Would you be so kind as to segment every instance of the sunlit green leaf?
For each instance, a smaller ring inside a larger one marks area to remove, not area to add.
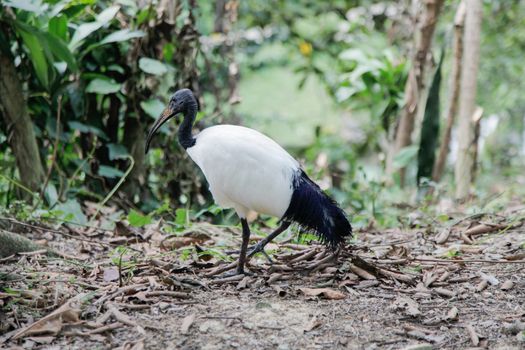
[[[140,105],[143,110],[150,116],[155,119],[158,118],[163,111],[165,107],[164,103],[163,103],[157,99],[151,99],[144,101],[140,102]]]
[[[165,74],[168,70],[167,66],[163,63],[160,61],[153,59],[144,57],[139,60],[139,68],[143,71],[150,74],[159,75]]]
[[[150,17],[150,14],[154,12],[148,7],[146,7],[138,12],[137,17],[136,15],[137,26],[139,26]]]
[[[180,208],[176,209],[176,224],[183,226],[186,224],[187,220],[187,210],[183,208]]]
[[[1,3],[6,6],[15,8],[27,11],[36,13],[38,15],[45,11],[48,7],[47,3],[43,5],[41,0],[5,0]]]
[[[153,218],[147,215],[143,215],[133,209],[132,208],[127,217],[127,219],[130,225],[136,227],[142,227],[151,223]]]
[[[53,34],[44,32],[43,35],[44,38],[47,42],[49,48],[56,57],[61,60],[67,63],[69,67],[73,72],[78,70],[77,64],[75,58],[69,49],[64,42]]]
[[[123,159],[127,158],[129,154],[127,150],[123,145],[112,143],[106,145],[109,151],[109,158],[110,160]]]
[[[84,23],[79,26],[74,33],[70,43],[69,42],[69,47],[73,52],[80,44],[80,42],[92,33],[97,30],[103,26],[103,24],[99,22],[90,22],[88,23]]]
[[[22,29],[19,32],[25,45],[29,48],[29,55],[37,76],[43,86],[47,88],[49,84],[48,69],[48,64],[44,53],[44,49],[41,43],[35,35],[26,31]]]
[[[82,210],[80,205],[77,200],[71,199],[64,203],[61,203],[55,206],[55,210],[63,213],[61,216],[63,219],[84,225],[87,224],[87,219]]]
[[[59,15],[54,17],[53,17],[49,20],[48,29],[49,33],[50,33],[63,40],[67,40],[67,33],[68,35],[67,26],[67,17],[64,15]]]
[[[125,72],[124,68],[119,65],[115,64],[112,64],[107,67],[107,69],[110,71],[114,71],[119,73],[124,74]]]
[[[79,26],[75,32],[69,44],[69,48],[74,51],[80,45],[82,40],[109,22],[116,15],[120,8],[119,6],[113,6],[108,8],[99,14],[94,22],[84,23]]]
[[[142,31],[138,30],[123,29],[112,33],[110,34],[100,41],[100,44],[105,44],[115,42],[119,42],[126,41],[130,39],[143,37],[146,34]]]
[[[120,9],[120,6],[111,6],[106,9],[96,16],[96,21],[105,24],[107,23],[114,18]]]
[[[54,205],[58,200],[58,193],[56,187],[53,183],[48,183],[48,185],[46,187],[44,194],[47,202],[50,207]]]
[[[69,127],[74,130],[77,130],[82,133],[91,133],[106,140],[108,139],[107,135],[100,129],[96,127],[84,124],[80,122],[76,121],[69,121],[68,124]]]
[[[123,176],[124,174],[122,171],[116,168],[104,165],[100,165],[98,171],[98,175],[109,178],[118,178]]]
[[[118,92],[121,88],[121,84],[116,82],[112,79],[101,79],[97,78],[90,81],[90,82],[86,88],[86,92],[93,93],[105,94],[109,94]]]
[[[175,46],[171,43],[166,43],[163,47],[163,56],[165,60],[169,62],[172,61],[174,53],[175,53]]]
[[[363,51],[363,50],[355,48],[356,49],[348,49],[340,53],[339,56],[340,59],[354,61],[360,62],[364,62],[369,59],[368,58]]]

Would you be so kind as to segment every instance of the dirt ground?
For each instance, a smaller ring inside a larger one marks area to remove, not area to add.
[[[253,276],[226,278],[222,274],[235,258],[224,257],[224,250],[238,246],[238,235],[235,229],[214,227],[207,224],[196,225],[184,234],[166,239],[155,224],[144,230],[137,230],[120,223],[116,229],[101,231],[91,228],[50,229],[13,222],[11,230],[22,231],[59,252],[60,257],[50,257],[40,252],[11,257],[0,261],[0,271],[10,275],[1,282],[0,346],[4,348],[47,349],[230,349],[451,349],[466,348],[525,349],[525,232],[520,221],[497,216],[457,218],[432,229],[422,224],[404,229],[380,231],[371,228],[358,232],[352,246],[335,255],[316,244],[296,244],[286,238],[268,247],[274,262],[271,266],[262,255],[249,262]],[[115,255],[114,244],[126,245],[131,248]]]

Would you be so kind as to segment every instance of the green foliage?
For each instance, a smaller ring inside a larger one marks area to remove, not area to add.
[[[155,75],[162,75],[168,72],[168,67],[160,61],[153,59],[144,57],[139,60],[139,68],[146,73],[152,74]]]
[[[215,3],[198,0],[198,8],[192,8],[189,0],[178,1],[175,21],[163,21],[154,2],[141,8],[133,1],[101,1],[1,0],[0,25],[0,49],[14,59],[27,99],[28,111],[33,121],[42,158],[51,175],[43,194],[46,203],[34,212],[13,200],[15,191],[23,190],[17,180],[16,161],[7,147],[7,132],[0,133],[0,201],[27,218],[37,216],[48,220],[85,222],[81,201],[88,199],[100,202],[113,197],[112,189],[124,189],[119,196],[119,203],[130,201],[138,208],[125,215],[132,226],[143,227],[159,216],[167,220],[166,232],[180,234],[196,220],[207,220],[230,225],[237,220],[232,211],[222,210],[213,204],[200,173],[173,139],[174,123],[163,127],[149,154],[143,159],[141,140],[152,120],[160,115],[170,94],[176,87],[196,88],[203,101],[196,128],[224,122],[240,123],[268,133],[302,161],[308,172],[348,209],[356,226],[395,226],[402,222],[393,203],[408,201],[409,193],[384,183],[382,167],[385,151],[404,100],[411,33],[403,34],[406,27],[402,3],[359,0],[318,1],[270,1],[248,0],[239,2],[239,13],[230,33],[215,33]],[[521,23],[525,6],[517,1],[486,1],[478,102],[499,123],[496,132],[487,138],[485,150],[480,154],[482,167],[498,170],[515,179],[521,172],[512,166],[523,163],[524,114],[522,49],[525,41]],[[419,161],[418,180],[430,177],[438,133],[439,79],[448,77],[448,62],[444,61],[435,74],[426,106],[419,144],[402,149],[393,161],[397,169]],[[447,5],[438,25],[438,42],[450,30],[454,7]],[[237,106],[227,103],[236,68],[238,63],[240,82],[235,86],[242,100]],[[476,188],[480,194],[493,185],[491,180]],[[120,180],[127,174],[135,180],[120,187]],[[55,140],[59,142],[56,160],[51,162]],[[262,218],[266,225],[275,225],[275,219]],[[57,135],[57,116],[60,110],[61,119]],[[196,19],[195,29],[190,24],[191,16]],[[40,193],[32,193],[31,198],[40,198]]]
[[[404,87],[407,75],[407,65],[391,51],[372,50],[360,47],[344,50],[339,56],[342,74],[340,76],[340,84],[335,93],[336,99],[342,103],[347,103],[352,109],[365,109],[369,111],[371,119],[388,131],[403,103]]]
[[[112,79],[105,79],[95,78],[89,82],[86,88],[86,92],[91,93],[96,93],[100,94],[105,95],[118,92],[121,88],[121,84],[117,83]]]
[[[138,227],[142,227],[151,223],[152,221],[152,216],[150,215],[145,215],[141,214],[133,209],[128,213],[127,219],[131,226]]]

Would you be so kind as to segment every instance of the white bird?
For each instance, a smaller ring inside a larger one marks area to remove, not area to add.
[[[259,132],[249,128],[231,125],[220,125],[207,128],[195,136],[192,135],[192,127],[200,105],[190,89],[177,90],[171,98],[168,106],[150,129],[146,144],[146,154],[152,139],[159,128],[172,117],[182,113],[184,117],[178,131],[178,141],[202,171],[209,184],[209,188],[216,203],[223,208],[234,208],[241,221],[242,229],[242,242],[236,274],[243,274],[249,242],[250,231],[246,217],[250,210],[280,218],[280,227],[258,243],[249,254],[249,258],[258,252],[264,252],[265,245],[289,227],[293,223],[297,224],[302,230],[316,234],[324,243],[334,249],[343,243],[346,237],[352,235],[352,228],[343,210],[308,177],[295,159],[273,140]]]

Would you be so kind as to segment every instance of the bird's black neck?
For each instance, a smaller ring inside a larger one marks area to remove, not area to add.
[[[192,136],[192,130],[193,124],[195,120],[197,111],[197,105],[189,104],[186,109],[184,113],[184,118],[178,132],[178,138],[179,142],[184,149],[194,146],[197,140]]]

